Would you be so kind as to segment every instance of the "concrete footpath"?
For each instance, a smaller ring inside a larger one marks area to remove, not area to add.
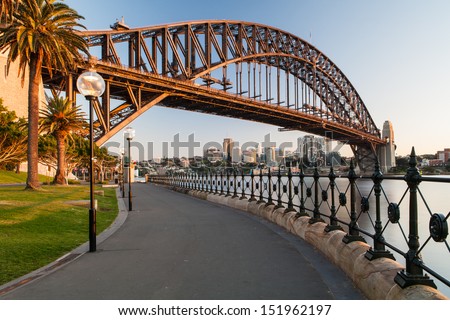
[[[97,246],[97,252],[82,254],[56,268],[50,268],[47,274],[3,294],[0,299],[109,299],[113,300],[180,299],[271,299],[288,300],[323,299],[365,299],[341,270],[333,265],[310,245],[273,224],[255,216],[160,187],[147,184],[133,184],[133,209],[121,227]]]

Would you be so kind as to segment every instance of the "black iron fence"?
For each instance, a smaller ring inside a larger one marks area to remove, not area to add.
[[[203,173],[181,173],[162,176],[150,176],[150,182],[168,185],[230,197],[262,202],[280,208],[285,208],[285,212],[297,211],[297,216],[310,216],[310,223],[323,222],[327,223],[325,233],[338,229],[345,231],[344,242],[363,241],[371,245],[365,256],[370,260],[380,258],[403,259],[406,269],[396,275],[395,282],[403,288],[417,283],[437,288],[433,278],[439,281],[439,287],[449,291],[450,285],[450,247],[447,240],[449,213],[445,214],[433,212],[425,197],[426,192],[432,194],[444,186],[448,187],[446,193],[450,198],[450,178],[440,177],[423,177],[418,170],[414,148],[409,161],[409,168],[405,176],[386,176],[382,174],[378,165],[371,176],[357,176],[352,162],[348,173],[344,176],[337,175],[331,166],[327,174],[320,174],[317,168],[310,174],[305,174],[302,169],[294,170],[289,167],[287,172],[278,171],[274,172],[252,171],[250,175],[245,175],[234,169]],[[421,188],[424,183],[433,183],[433,188]],[[446,199],[441,199],[441,204],[447,205]],[[421,244],[418,239],[425,239]]]

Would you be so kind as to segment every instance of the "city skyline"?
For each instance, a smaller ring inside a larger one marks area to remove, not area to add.
[[[341,153],[342,148],[346,147],[345,145],[333,140],[308,134],[299,137],[294,141],[276,141],[272,139],[270,134],[266,134],[261,141],[244,141],[234,140],[233,137],[224,137],[223,142],[217,141],[208,141],[203,144],[195,138],[195,134],[191,134],[184,139],[177,133],[171,142],[162,142],[162,154],[154,155],[155,146],[153,142],[149,142],[145,145],[137,141],[131,141],[131,150],[133,158],[137,161],[149,160],[167,158],[184,158],[188,159],[205,155],[207,151],[223,153],[224,160],[229,160],[236,157],[236,152],[243,153],[246,151],[256,150],[256,154],[264,154],[268,149],[276,151],[277,155],[294,154],[302,153],[307,144],[320,145],[319,149],[326,153]],[[113,156],[120,156],[123,152],[127,153],[127,151],[119,141],[108,141],[104,145]],[[229,153],[231,158],[227,159]]]
[[[292,33],[310,42],[332,59],[350,80],[359,93],[380,130],[387,119],[392,122],[396,140],[396,155],[408,155],[413,145],[419,154],[433,153],[448,147],[448,128],[446,121],[450,114],[445,95],[446,74],[443,70],[450,70],[450,63],[446,57],[450,52],[450,45],[445,42],[445,30],[450,30],[450,23],[445,16],[450,6],[446,1],[432,1],[427,4],[417,1],[406,1],[367,3],[355,1],[345,1],[337,3],[330,1],[279,1],[275,8],[271,1],[245,2],[230,1],[225,4],[206,1],[191,3],[172,1],[170,5],[153,1],[133,1],[133,6],[119,1],[65,1],[87,19],[81,22],[89,29],[106,29],[122,16],[131,28],[182,21],[212,19],[226,19],[252,21],[269,25]],[[295,141],[296,137],[307,134],[303,132],[278,132],[278,128],[263,124],[159,107],[154,107],[130,124],[136,129],[136,141],[146,146],[150,141],[157,147],[172,140],[176,133],[185,138],[194,133],[200,142],[217,141],[224,137],[233,135],[234,139],[242,141],[258,141],[268,133],[276,141]],[[122,142],[122,134],[118,133],[111,141]],[[351,153],[348,148],[343,150],[345,155]],[[155,154],[163,149],[154,149]]]

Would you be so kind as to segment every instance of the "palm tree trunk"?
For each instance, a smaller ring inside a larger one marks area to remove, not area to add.
[[[61,134],[57,134],[56,138],[57,144],[57,168],[54,183],[60,185],[65,185],[67,184],[65,171],[66,172],[65,150],[65,137]]]
[[[38,131],[39,111],[39,95],[41,79],[41,64],[37,56],[33,54],[30,58],[29,71],[29,85],[28,98],[29,102],[28,111],[28,148],[27,152],[28,168],[26,189],[40,189],[40,183],[38,177],[38,139],[39,135]]]

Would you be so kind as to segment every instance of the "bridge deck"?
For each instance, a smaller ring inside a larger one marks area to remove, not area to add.
[[[239,211],[200,200],[159,187],[143,184],[133,184],[134,197],[133,208],[123,226],[109,238],[98,246],[98,252],[86,254],[56,271],[38,280],[17,289],[2,297],[8,299],[364,299],[344,274],[302,240],[288,234],[274,225]]]

